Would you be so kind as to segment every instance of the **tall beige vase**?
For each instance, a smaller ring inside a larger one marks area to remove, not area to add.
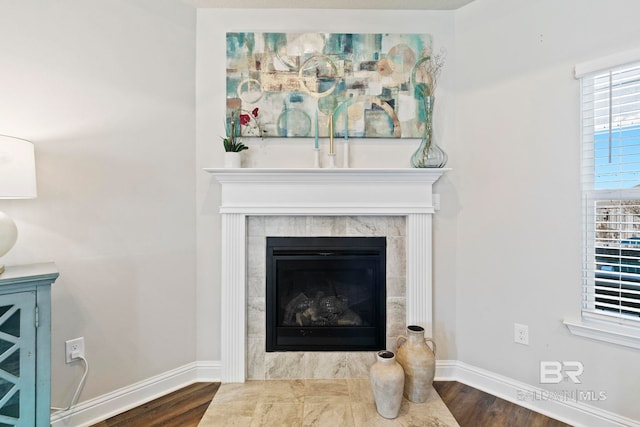
[[[403,369],[405,374],[404,395],[410,402],[421,403],[426,401],[432,388],[432,385],[435,373],[435,356],[436,346],[434,341],[430,338],[424,338],[424,329],[420,326],[412,325],[407,327],[407,335],[400,335],[397,339],[397,346],[396,359]],[[433,345],[433,351],[427,344],[428,341]]]
[[[388,351],[379,351],[376,357],[376,361],[370,370],[370,376],[371,384],[375,400],[377,412],[384,418],[392,419],[397,417],[402,403],[404,380],[404,373],[402,368],[396,361],[394,352]]]

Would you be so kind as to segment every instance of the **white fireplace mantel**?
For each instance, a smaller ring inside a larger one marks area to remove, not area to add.
[[[434,209],[433,185],[447,169],[228,169],[206,168],[221,185],[222,242],[221,283],[221,374],[223,382],[243,382],[245,378],[246,344],[245,340],[246,238],[246,217],[251,215],[276,216],[296,215],[331,216],[368,215],[406,217],[406,323],[422,325],[430,335],[432,328],[432,217]]]

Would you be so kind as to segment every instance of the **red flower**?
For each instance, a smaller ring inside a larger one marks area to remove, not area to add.
[[[240,117],[240,121],[241,125],[247,125],[249,124],[251,119],[249,115],[247,114],[241,114]]]
[[[259,110],[260,109],[256,107],[256,108],[253,109],[251,113],[253,116],[257,118],[258,116]]]

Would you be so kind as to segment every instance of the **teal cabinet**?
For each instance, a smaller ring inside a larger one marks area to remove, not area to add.
[[[50,426],[50,372],[51,286],[59,275],[54,263],[44,263],[20,266],[6,267],[5,272],[0,275],[0,427],[15,426]]]

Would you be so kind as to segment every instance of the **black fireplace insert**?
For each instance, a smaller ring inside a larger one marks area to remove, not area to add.
[[[384,349],[386,332],[386,237],[267,237],[266,290],[266,351],[367,351]]]

